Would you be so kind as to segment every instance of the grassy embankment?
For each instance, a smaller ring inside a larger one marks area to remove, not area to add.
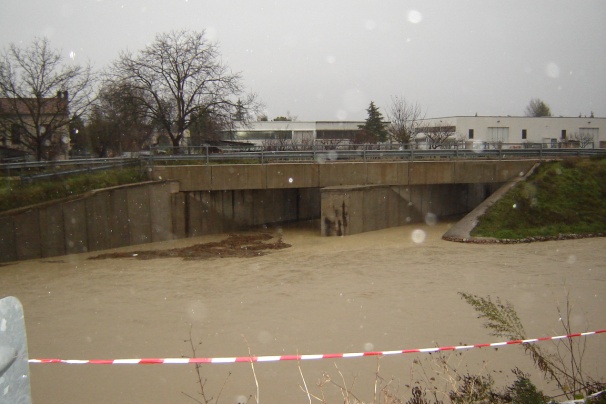
[[[482,237],[494,237],[500,239],[521,239],[533,237],[555,237],[566,234],[580,234],[584,235],[606,232],[606,158],[594,159],[572,159],[543,163],[525,182],[521,182],[496,203],[479,219],[479,223],[472,232],[471,236]]]
[[[145,175],[141,173],[139,168],[124,168],[88,174],[78,175],[52,180],[38,181],[30,184],[26,184],[15,181],[11,181],[4,179],[0,179],[0,212],[30,205],[77,195],[93,190],[114,186],[140,182],[147,180]]]

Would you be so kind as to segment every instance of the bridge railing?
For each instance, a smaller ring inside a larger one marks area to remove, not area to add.
[[[554,147],[550,144],[506,143],[493,144],[485,143],[474,143],[472,148],[457,144],[443,145],[437,149],[421,148],[412,148],[396,144],[300,144],[291,144],[278,150],[276,147],[253,146],[239,147],[194,146],[173,148],[165,147],[137,153],[130,157],[108,158],[92,158],[55,161],[25,161],[0,164],[0,175],[7,177],[20,177],[22,182],[30,182],[42,179],[59,178],[70,175],[139,165],[143,169],[145,165],[150,166],[157,164],[205,164],[218,163],[229,164],[292,162],[331,162],[393,160],[416,161],[443,159],[546,159],[572,157],[606,156],[606,148],[562,148]]]
[[[274,147],[269,148],[261,146],[240,147],[228,146],[224,147],[208,146],[200,146],[152,148],[147,157],[149,164],[170,164],[175,162],[200,164],[221,163],[264,163],[297,161],[322,162],[392,160],[419,161],[437,159],[546,159],[572,157],[606,156],[606,149],[586,148],[563,148],[551,147],[551,144],[506,143],[492,144],[485,143],[469,148],[456,145],[445,148],[407,148],[400,145],[389,144],[309,145],[291,145],[278,150]]]

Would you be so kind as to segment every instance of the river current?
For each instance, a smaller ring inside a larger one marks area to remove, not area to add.
[[[192,357],[220,357],[384,351],[501,341],[488,333],[472,308],[459,297],[458,292],[497,297],[514,305],[529,337],[555,336],[564,333],[557,307],[565,308],[567,298],[572,306],[571,323],[575,332],[606,328],[606,239],[601,238],[508,245],[472,245],[442,241],[441,236],[451,224],[411,225],[344,237],[320,237],[317,221],[258,231],[277,232],[292,247],[251,258],[220,258],[188,261],[178,258],[140,260],[135,257],[89,261],[92,253],[14,263],[0,267],[0,296],[18,296],[24,306],[30,358],[94,359]],[[437,354],[411,354],[390,356],[261,363],[205,364],[200,367],[206,398],[223,403],[254,402],[256,394],[263,403],[310,403],[305,387],[315,396],[325,395],[327,402],[344,402],[337,384],[345,386],[360,400],[372,402],[376,385],[385,385],[402,397],[409,397],[410,386],[416,381],[446,389],[457,383],[443,373],[436,374]],[[35,403],[166,403],[203,401],[194,365],[104,365],[30,364],[32,396]],[[539,388],[551,393],[552,385],[544,380],[518,345],[445,354],[445,360],[461,374],[467,371],[492,375],[498,383],[512,382],[514,366],[531,373]],[[606,379],[606,334],[586,337],[585,366],[593,376]],[[225,234],[117,249],[123,251],[179,247],[226,238]]]

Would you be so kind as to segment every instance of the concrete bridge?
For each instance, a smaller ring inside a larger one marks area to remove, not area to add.
[[[468,213],[502,184],[527,172],[538,161],[528,160],[450,161],[413,162],[354,162],[174,166],[154,166],[150,172],[151,182],[95,191],[78,197],[28,207],[0,214],[0,262],[49,257],[238,230],[264,224],[321,218],[321,234],[327,236],[352,234],[422,221],[430,214],[439,217]]]
[[[314,163],[184,166],[155,166],[151,174],[154,180],[174,180],[179,182],[180,203],[184,205],[184,233],[188,235],[206,234],[213,229],[232,228],[234,224],[257,224],[321,218],[321,235],[348,235],[421,221],[430,214],[440,217],[462,214],[470,211],[502,184],[526,172],[535,164],[536,160],[513,160],[473,161],[450,160],[412,162],[398,161]]]

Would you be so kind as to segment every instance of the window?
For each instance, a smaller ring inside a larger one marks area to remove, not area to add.
[[[470,139],[474,139],[474,129],[469,129],[468,134],[468,138]]]
[[[522,129],[522,139],[525,140],[527,139],[527,131],[526,129]]]
[[[563,140],[567,139],[567,134],[566,130],[561,130],[561,139]]]
[[[488,127],[487,139],[489,142],[500,143],[507,143],[509,140],[509,127]]]
[[[592,139],[592,140],[598,138],[599,129],[597,128],[579,128],[579,134],[580,136]]]
[[[11,130],[11,144],[16,145],[21,143],[21,128],[18,124],[13,124]]]
[[[579,133],[575,136],[575,140],[578,140],[580,143],[580,147],[584,148],[589,147],[593,147],[594,141],[598,139],[599,133],[599,128],[579,128]]]

